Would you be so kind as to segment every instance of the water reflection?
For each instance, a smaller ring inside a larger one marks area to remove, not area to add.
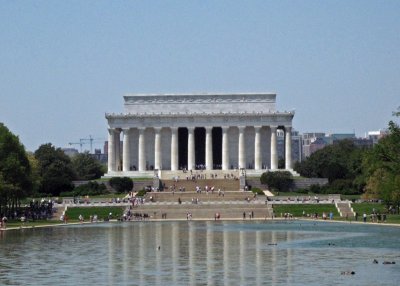
[[[265,285],[329,285],[333,283],[352,285],[377,284],[381,285],[396,283],[400,277],[400,248],[397,242],[400,232],[400,228],[357,225],[329,224],[306,222],[201,222],[147,222],[112,224],[103,224],[42,229],[27,229],[19,231],[1,233],[0,244],[0,285],[53,285],[55,281],[59,285],[83,284],[88,285]],[[396,265],[371,264],[374,257],[381,262],[385,260],[396,261]],[[357,273],[354,277],[343,277],[340,272],[351,269]]]

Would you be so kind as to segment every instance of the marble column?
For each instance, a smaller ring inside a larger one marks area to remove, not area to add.
[[[229,170],[229,140],[228,133],[229,127],[222,127],[222,170]]]
[[[120,139],[120,135],[121,131],[117,129],[115,129],[115,134],[114,139],[115,139],[114,143],[115,153],[116,171],[120,171],[122,170],[121,161],[121,153],[120,146],[121,148]]]
[[[270,126],[271,132],[271,170],[275,170],[278,169],[278,161],[277,144],[277,136],[276,132],[277,130],[277,126]]]
[[[162,159],[161,140],[161,128],[154,128],[155,132],[155,164],[154,168],[157,170],[160,170],[162,166],[161,167]]]
[[[253,127],[255,128],[255,164],[254,169],[257,170],[261,170],[262,168],[261,164],[262,164],[261,144],[261,136],[260,132],[261,130],[261,126],[257,126]]]
[[[291,133],[292,127],[285,127],[285,169],[288,169],[286,170],[292,169],[292,140]]]
[[[195,146],[194,131],[194,127],[188,127],[188,170],[194,170],[195,168]]]
[[[206,170],[213,170],[213,152],[212,135],[212,128],[214,127],[205,127],[206,131]]]
[[[239,126],[239,141],[238,151],[239,165],[239,169],[242,168],[246,168],[246,164],[245,143],[245,133],[244,135],[245,127],[243,126]]]
[[[178,158],[179,151],[178,150],[178,128],[176,127],[171,127],[171,170],[174,171],[178,170],[179,159]]]
[[[127,172],[130,171],[131,163],[130,144],[131,146],[131,131],[128,127],[128,129],[123,129],[123,172]]]
[[[139,128],[139,146],[138,151],[139,165],[138,170],[141,171],[146,171],[146,157],[145,138],[145,128]]]
[[[114,139],[115,134],[115,130],[111,128],[109,128],[108,131],[108,172],[116,171],[115,170],[116,166],[115,157],[115,150],[114,146],[115,138]]]

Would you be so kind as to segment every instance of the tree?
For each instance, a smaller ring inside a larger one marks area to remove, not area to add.
[[[362,164],[362,159],[367,149],[357,147],[351,140],[342,140],[337,143],[326,147],[313,153],[312,155],[302,162],[295,165],[295,170],[303,176],[307,177],[328,178],[330,184],[335,185],[334,181],[339,180],[341,186],[345,181],[349,182],[348,186],[356,192],[361,192],[364,188],[366,179],[363,175]]]
[[[67,155],[59,148],[55,148],[51,143],[47,143],[40,146],[35,152],[35,157],[39,163],[39,172],[41,179],[39,190],[42,193],[57,196],[62,192],[70,192],[73,188],[72,182],[76,177],[71,161]]]
[[[84,152],[76,155],[72,158],[72,164],[77,175],[79,180],[91,180],[100,178],[105,172],[103,165],[88,152]]]
[[[379,198],[383,199],[388,206],[391,205],[400,206],[400,127],[395,122],[391,121],[389,123],[389,134],[380,140],[371,151],[366,154],[363,163],[364,170],[368,178],[366,188],[366,196],[369,197]]]
[[[293,182],[293,178],[292,174],[288,171],[277,171],[273,172],[266,172],[262,174],[260,178],[260,182],[263,184],[267,184],[270,189],[273,189],[279,191],[288,191],[291,187]]]
[[[112,177],[109,182],[111,187],[118,193],[128,192],[132,190],[133,186],[133,180],[127,177]]]
[[[32,189],[31,172],[31,168],[23,145],[19,141],[18,137],[11,133],[7,127],[4,124],[0,123],[0,213],[7,214],[13,213],[20,204],[21,200],[30,194]]]

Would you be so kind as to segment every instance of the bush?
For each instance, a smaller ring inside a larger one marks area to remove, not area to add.
[[[315,185],[311,185],[309,188],[309,191],[312,193],[316,194],[323,193],[321,186],[317,184],[313,184]]]
[[[109,180],[109,182],[111,187],[118,193],[130,192],[131,191],[133,187],[133,180],[127,177],[114,177]]]
[[[255,188],[255,187],[251,189],[252,192],[258,195],[264,195],[264,193],[261,189],[257,188]]]
[[[307,189],[298,189],[297,188],[296,193],[303,194],[308,194],[310,191]]]
[[[291,187],[293,182],[293,178],[291,173],[287,171],[275,171],[273,172],[266,172],[262,174],[260,178],[260,182],[263,184],[267,184],[270,189],[279,191],[289,191]]]
[[[88,182],[87,184],[81,185],[75,188],[73,191],[69,192],[62,192],[60,195],[64,197],[80,196],[84,196],[88,195],[89,196],[93,196],[107,194],[108,192],[105,185],[102,183],[100,184],[96,182]]]
[[[141,197],[145,196],[145,195],[148,191],[145,189],[141,189],[143,190],[138,191],[136,195],[137,196]]]
[[[91,196],[100,195],[108,193],[108,192],[105,185],[102,183],[100,184],[96,182],[89,182],[89,183],[76,187],[73,192],[75,193],[75,196],[83,196],[87,195]]]

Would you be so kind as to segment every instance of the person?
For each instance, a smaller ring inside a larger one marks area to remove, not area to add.
[[[7,218],[8,217],[4,216],[1,221],[2,223],[2,228],[5,229],[6,229]]]
[[[80,224],[81,223],[84,221],[82,214],[80,214],[79,217]]]
[[[366,222],[367,218],[367,216],[365,212],[363,214],[363,218],[364,224]]]
[[[246,214],[247,213],[243,212],[243,219],[247,218],[246,217]]]

